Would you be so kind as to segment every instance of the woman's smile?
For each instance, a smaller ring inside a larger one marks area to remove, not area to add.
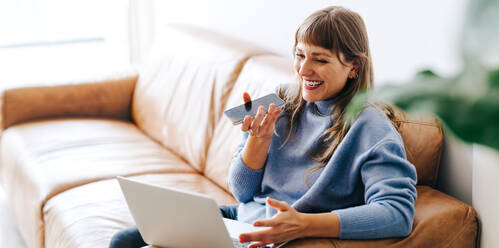
[[[320,87],[324,82],[325,81],[316,81],[308,80],[304,80],[304,86],[306,90],[314,90]]]

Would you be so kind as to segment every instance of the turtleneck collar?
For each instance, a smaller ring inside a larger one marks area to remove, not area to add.
[[[328,116],[330,111],[330,109],[334,103],[336,99],[336,97],[334,97],[324,100],[311,103],[317,105],[317,109],[321,115]]]

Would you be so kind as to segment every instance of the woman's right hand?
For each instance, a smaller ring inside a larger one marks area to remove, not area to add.
[[[270,104],[267,114],[264,106],[259,106],[257,113],[254,118],[248,115],[246,115],[242,123],[241,129],[244,133],[248,131],[251,136],[258,138],[267,139],[271,139],[274,132],[275,123],[278,115],[282,112],[282,108],[276,108],[276,104]],[[252,97],[246,92],[244,92],[243,97],[244,103],[250,102]]]

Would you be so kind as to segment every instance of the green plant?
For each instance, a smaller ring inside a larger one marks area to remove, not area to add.
[[[391,103],[408,112],[432,112],[443,122],[446,129],[465,142],[482,144],[499,150],[499,69],[494,67],[491,62],[499,63],[499,0],[471,0],[468,5],[466,20],[462,31],[461,52],[464,63],[462,71],[455,76],[446,78],[439,76],[428,70],[420,72],[409,82],[399,86],[388,85],[357,94],[347,109],[347,118],[353,119],[367,102],[386,102]]]

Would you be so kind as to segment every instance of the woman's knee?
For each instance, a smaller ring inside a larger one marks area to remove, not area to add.
[[[126,229],[125,229],[115,234],[112,238],[110,243],[109,248],[135,248],[142,247],[146,245],[140,234],[140,233],[137,228],[138,227],[131,227]]]

